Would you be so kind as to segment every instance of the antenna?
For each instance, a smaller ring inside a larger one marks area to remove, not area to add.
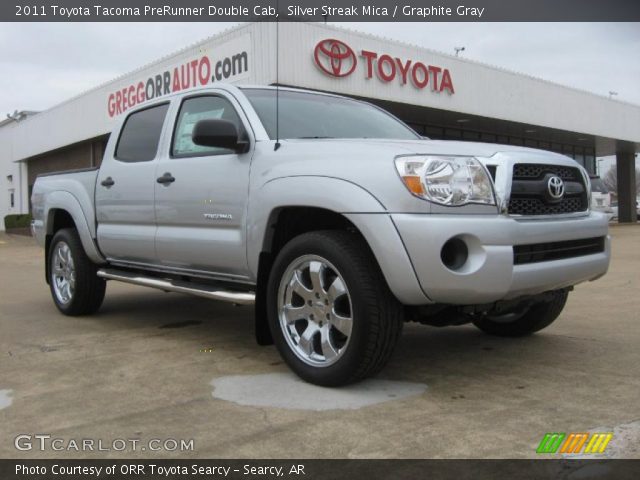
[[[279,139],[279,20],[276,16],[276,142],[274,146],[274,151],[277,151],[281,145]],[[276,14],[279,15],[279,1],[276,1],[276,7],[277,11]]]

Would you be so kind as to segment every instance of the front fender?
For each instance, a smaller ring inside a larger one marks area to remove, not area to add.
[[[247,214],[247,256],[249,269],[254,279],[257,277],[259,255],[263,248],[264,241],[271,213],[278,208],[294,206],[314,207],[331,210],[337,213],[358,212],[385,213],[386,209],[372,194],[359,186],[347,181],[337,178],[321,176],[291,176],[272,179],[252,191]]]
[[[423,304],[431,302],[421,288],[401,239],[390,218],[386,208],[373,194],[356,184],[339,178],[319,176],[293,176],[277,178],[266,183],[252,193],[247,216],[247,256],[249,269],[253,278],[257,280],[259,256],[263,249],[269,221],[272,211],[285,207],[314,207],[332,211],[343,215],[359,229],[373,252],[387,282],[394,295],[404,304]]]
[[[100,264],[106,263],[93,238],[90,227],[80,203],[74,195],[65,191],[55,191],[47,194],[45,203],[44,216],[46,220],[46,234],[49,235],[53,234],[53,221],[56,210],[63,210],[69,213],[73,220],[77,230],[86,254],[94,262]]]

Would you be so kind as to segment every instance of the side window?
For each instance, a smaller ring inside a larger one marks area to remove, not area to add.
[[[192,140],[192,131],[197,122],[204,119],[221,119],[233,122],[237,127],[239,134],[243,131],[242,123],[236,111],[230,102],[226,98],[215,96],[201,96],[186,99],[181,106],[176,123],[173,139],[172,152],[172,157],[184,157],[227,154],[234,153],[232,149],[195,145]]]
[[[133,113],[128,117],[123,126],[116,149],[115,158],[125,162],[141,162],[153,160],[156,156],[162,128],[169,104],[166,103]]]

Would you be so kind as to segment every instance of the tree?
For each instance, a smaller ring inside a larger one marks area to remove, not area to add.
[[[617,178],[617,174],[616,165],[611,166],[602,179],[603,182],[608,189],[612,192],[617,194],[618,189]],[[635,171],[636,179],[636,195],[640,195],[640,170],[636,169]]]

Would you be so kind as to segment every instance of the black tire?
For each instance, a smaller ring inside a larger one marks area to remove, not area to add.
[[[279,252],[270,273],[267,290],[267,304],[269,324],[274,341],[283,359],[295,373],[307,382],[323,386],[340,386],[356,382],[376,374],[387,364],[395,348],[403,327],[403,307],[390,291],[374,257],[365,241],[359,235],[343,231],[328,230],[303,234],[293,239]],[[350,315],[352,320],[349,338],[344,350],[333,364],[325,366],[313,366],[300,359],[285,337],[285,327],[281,327],[278,300],[282,276],[300,259],[306,256],[319,256],[331,263],[336,268],[348,291]]]
[[[567,290],[558,290],[553,293],[553,299],[549,301],[537,303],[529,307],[523,314],[512,321],[497,321],[491,317],[485,316],[473,321],[474,325],[484,332],[491,335],[503,337],[519,337],[529,335],[545,328],[555,321],[562,311],[566,303],[568,296]]]
[[[52,297],[57,308],[64,314],[70,316],[88,315],[98,311],[104,299],[107,281],[97,276],[97,266],[87,257],[76,229],[71,228],[58,230],[51,241],[47,260],[49,276],[49,284]],[[63,301],[56,292],[56,275],[53,264],[53,257],[57,254],[58,246],[64,249],[64,245],[68,246],[73,263],[73,270],[75,274],[75,286],[67,302]]]

